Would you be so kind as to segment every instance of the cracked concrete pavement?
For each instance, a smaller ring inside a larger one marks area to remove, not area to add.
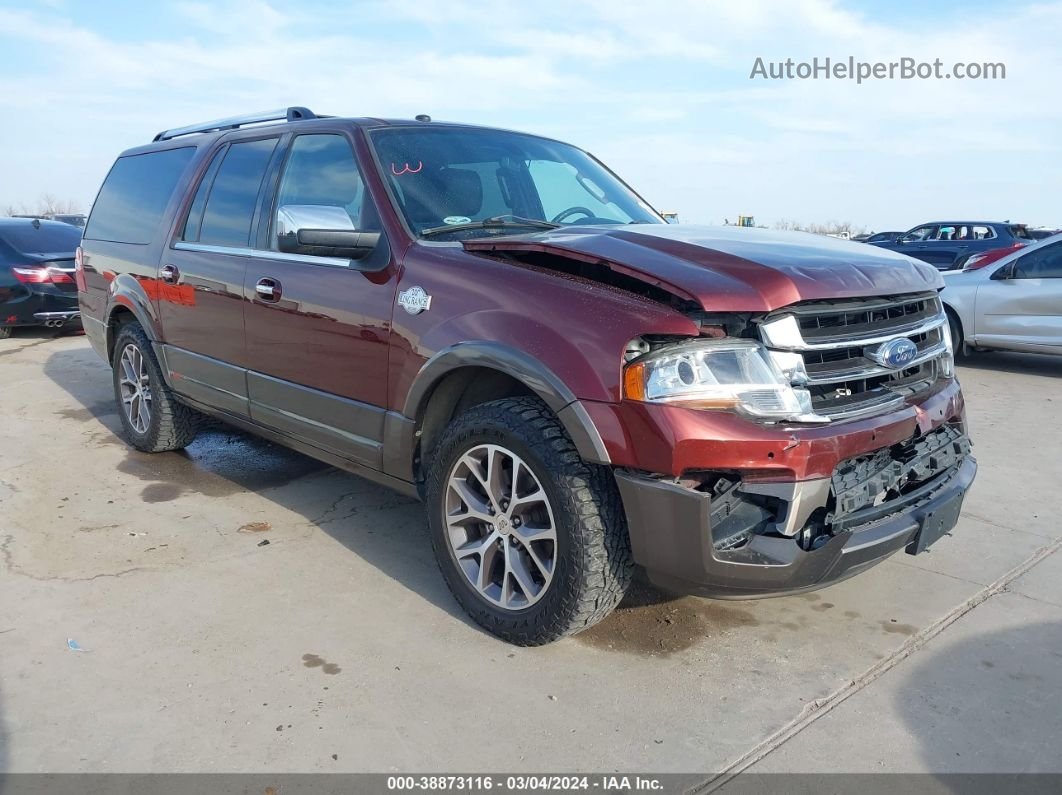
[[[298,771],[640,771],[692,773],[703,790],[724,788],[736,771],[1062,771],[1062,585],[1057,408],[1062,359],[1009,354],[977,355],[960,368],[981,471],[956,532],[916,559],[902,554],[856,578],[814,594],[748,603],[676,599],[639,588],[613,617],[585,634],[538,650],[508,647],[470,625],[452,600],[434,565],[420,504],[289,451],[221,427],[205,432],[186,452],[149,456],[132,451],[119,437],[108,371],[81,337],[21,337],[0,342],[0,550],[0,772]],[[500,751],[495,740],[506,729],[520,738]]]

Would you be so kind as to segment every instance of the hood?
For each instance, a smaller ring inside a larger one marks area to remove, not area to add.
[[[526,235],[464,240],[465,250],[484,253],[515,254],[537,252],[600,265],[652,284],[712,311],[768,312],[800,301],[878,296],[939,290],[944,283],[937,269],[910,257],[872,246],[805,233],[744,228],[654,224],[614,226],[575,226]]]

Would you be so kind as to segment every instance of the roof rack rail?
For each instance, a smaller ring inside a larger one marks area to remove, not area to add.
[[[293,121],[320,118],[306,107],[294,106],[285,109],[281,109],[216,120],[163,131],[159,133],[153,138],[153,142],[163,141],[189,134],[235,129],[245,125],[274,121]]]

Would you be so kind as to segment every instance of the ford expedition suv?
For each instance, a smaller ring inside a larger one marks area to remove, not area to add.
[[[952,530],[975,472],[936,269],[900,254],[805,234],[671,225],[592,155],[565,143],[526,134],[430,121],[318,117],[303,107],[167,131],[118,157],[100,190],[87,225],[76,273],[86,331],[110,367],[125,434],[137,449],[161,453],[189,445],[206,414],[424,500],[431,542],[451,592],[476,622],[511,643],[541,644],[586,628],[606,616],[623,597],[637,565],[661,588],[721,598],[755,598],[818,588],[858,573],[900,549],[917,554]]]

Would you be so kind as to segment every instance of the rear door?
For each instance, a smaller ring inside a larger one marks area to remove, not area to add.
[[[397,281],[395,268],[384,234],[376,250],[363,261],[281,252],[277,244],[276,217],[283,208],[325,208],[320,215],[341,213],[354,230],[381,232],[376,210],[365,186],[347,130],[323,131],[318,127],[313,132],[294,136],[286,152],[271,199],[260,221],[256,256],[249,261],[244,280],[245,316],[250,413],[253,420],[368,466],[380,469],[387,390],[388,342]]]
[[[267,172],[279,146],[279,135],[227,142],[213,154],[199,181],[175,243],[165,253],[160,267],[157,291],[158,309],[166,343],[164,350],[174,389],[192,398],[241,416],[248,415],[245,370],[247,363],[244,332],[243,285],[250,258],[254,253],[250,240]]]
[[[1034,249],[1015,260],[1012,279],[988,279],[978,289],[976,303],[976,337],[978,343],[991,347],[1003,347],[1034,351],[1062,353],[1062,241]],[[1006,266],[1001,266],[995,275]]]

